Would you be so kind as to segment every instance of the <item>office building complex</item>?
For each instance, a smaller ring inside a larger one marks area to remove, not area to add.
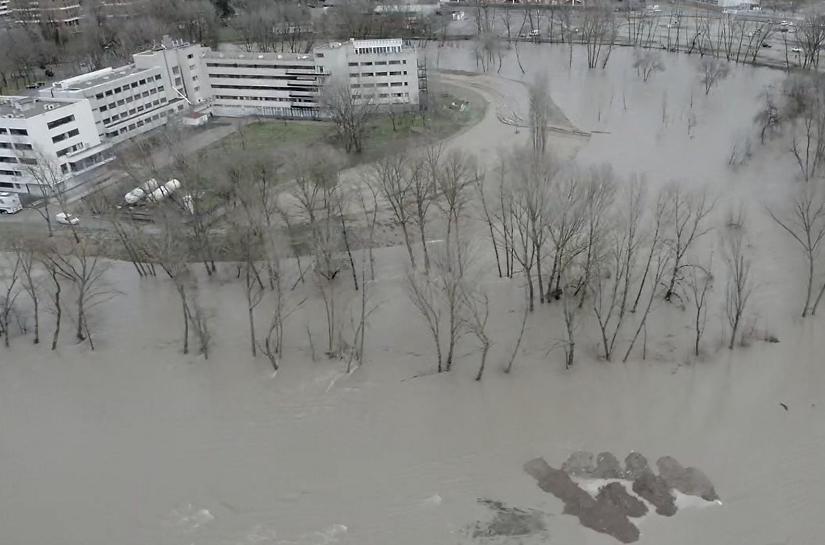
[[[70,178],[94,168],[112,158],[109,152],[112,144],[101,140],[88,100],[43,98],[14,96],[10,97],[0,97],[0,189],[39,194],[44,185],[58,189]]]

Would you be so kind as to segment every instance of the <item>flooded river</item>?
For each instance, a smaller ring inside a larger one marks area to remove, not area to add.
[[[107,277],[120,296],[94,311],[98,350],[71,346],[68,332],[57,355],[21,336],[0,353],[0,542],[18,545],[450,545],[478,543],[612,544],[615,540],[582,527],[576,518],[561,515],[561,502],[538,488],[522,466],[540,456],[557,468],[575,451],[642,452],[651,460],[667,455],[707,473],[723,503],[679,510],[675,517],[653,517],[640,520],[641,544],[802,545],[820,542],[825,523],[818,514],[825,503],[825,367],[822,322],[794,320],[797,293],[780,264],[794,255],[765,221],[753,225],[759,241],[759,289],[753,306],[780,342],[727,351],[687,366],[680,351],[667,349],[684,332],[674,331],[651,343],[651,358],[626,364],[590,362],[585,341],[580,364],[565,373],[548,324],[538,319],[530,325],[523,352],[510,376],[499,371],[519,322],[517,286],[492,280],[495,313],[490,371],[481,383],[472,380],[478,359],[469,342],[462,343],[453,375],[427,375],[434,367],[425,328],[411,308],[399,280],[404,257],[397,247],[379,251],[375,297],[382,302],[369,332],[367,365],[346,376],[343,362],[310,357],[306,329],[320,340],[324,325],[319,301],[312,301],[289,322],[283,368],[274,379],[266,361],[249,357],[243,291],[227,269],[220,280],[203,281],[204,306],[214,313],[215,348],[209,360],[179,354],[179,307],[173,288],[160,279],[139,281],[128,264],[115,264]],[[706,97],[696,84],[690,57],[667,57],[668,68],[646,85],[636,79],[627,52],[615,51],[606,72],[567,71],[567,49],[525,46],[521,53],[524,66],[543,65],[551,75],[553,98],[573,126],[594,135],[569,147],[584,162],[609,162],[622,172],[641,172],[662,185],[671,178],[713,185],[723,203],[746,197],[753,208],[772,194],[787,165],[783,154],[766,152],[736,172],[727,167],[727,155],[755,112],[760,91],[778,76],[773,72],[742,67]],[[496,117],[496,109],[521,112],[524,86],[514,81],[489,79],[484,85],[505,97],[479,126],[454,140],[483,152],[525,136]],[[481,498],[543,513],[547,532],[513,540],[472,534],[472,526],[494,516]],[[474,64],[468,50],[451,49],[440,52],[440,67],[472,71]],[[505,63],[501,78],[522,78],[516,63]]]

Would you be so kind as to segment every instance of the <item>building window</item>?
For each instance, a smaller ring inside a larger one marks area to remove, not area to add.
[[[375,72],[375,76],[378,77],[387,76],[387,72]]]
[[[130,124],[128,128],[129,131],[131,131],[135,129],[136,125],[134,124]]]
[[[187,55],[188,60],[189,59],[192,59],[194,55],[190,53],[190,54]]]
[[[138,107],[137,105],[137,111],[140,112],[144,110],[144,106],[143,105],[139,105]]]
[[[357,62],[349,62],[348,65],[349,67],[353,67],[358,66],[359,63]]]
[[[53,129],[71,122],[75,121],[74,115],[70,115],[47,123],[47,126],[49,130]]]
[[[323,58],[325,57],[324,53],[316,53],[316,58]]]
[[[106,96],[111,96],[113,95],[113,91],[111,90],[107,90],[105,93]]]
[[[192,81],[195,82],[193,81],[198,81],[198,76],[196,75],[194,76],[192,76]]]
[[[158,91],[161,92],[163,92],[165,88],[164,87],[163,85],[162,85],[158,87]]]
[[[112,115],[111,119],[113,122],[118,120],[120,117],[121,116],[117,114],[113,114],[115,115]]]
[[[123,99],[119,100],[118,99],[117,104],[118,106],[122,106],[125,105],[125,100]]]
[[[151,94],[147,91],[146,91],[142,93],[142,97],[145,98],[149,96]]]
[[[11,143],[1,142],[0,143],[0,149],[11,149]]]
[[[10,128],[9,131],[10,135],[17,136],[28,136],[28,133],[26,129],[20,129]]]
[[[12,157],[0,156],[0,163],[17,163],[17,162],[16,158]]]
[[[139,82],[139,85],[143,85],[147,82],[146,81],[145,79],[141,79]]]
[[[131,84],[131,88],[136,88],[138,87],[138,83],[136,82],[132,82]]]
[[[193,91],[195,92],[199,92],[200,88],[201,87],[197,86],[195,87],[194,87]]]
[[[119,94],[121,91],[121,87],[117,87],[114,89],[114,93],[116,94]]]
[[[402,83],[400,82],[392,82],[391,85],[393,87],[397,87],[402,86]]]
[[[136,113],[136,109],[132,108],[134,109],[130,109],[128,112],[129,115],[134,115]]]
[[[179,75],[180,74],[180,70],[179,66],[174,66],[172,69],[172,73],[175,75]]]
[[[136,125],[138,126],[136,127],[140,127],[143,126],[144,122],[143,120],[139,120]]]
[[[107,111],[108,107],[107,105],[101,105],[100,107],[100,111],[103,112]]]
[[[376,60],[375,65],[385,65],[388,63],[385,61],[377,61]]]
[[[372,66],[373,64],[373,62],[369,61],[371,62],[363,62],[362,61],[361,66]]]
[[[126,103],[131,103],[134,99],[134,97],[132,96],[127,96],[125,100],[126,100]]]
[[[155,78],[155,81],[161,80],[162,76],[160,74],[156,74],[158,75],[155,75],[154,80]]]
[[[102,93],[98,93],[100,94],[96,94],[95,98],[98,100],[102,100],[104,98],[104,94]]]
[[[161,103],[166,103],[167,101],[168,100],[164,97],[163,96],[160,100]]]
[[[405,65],[407,64],[407,60],[405,59],[406,60],[402,60],[402,64],[406,64]]]
[[[176,77],[174,81],[174,85],[176,86],[180,86],[182,85],[182,81],[181,77]]]
[[[407,75],[409,73],[407,71],[403,71],[403,75]]]
[[[390,63],[388,64],[392,65],[396,65],[400,64],[400,61],[398,60],[392,60],[388,62]]]
[[[389,73],[391,77],[392,76],[400,76],[401,74],[401,72],[399,71],[393,71]]]
[[[105,125],[110,124],[111,120],[111,118],[105,118],[107,119],[103,119],[104,126]]]

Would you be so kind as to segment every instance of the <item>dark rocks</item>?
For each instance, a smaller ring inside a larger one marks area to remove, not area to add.
[[[617,458],[611,452],[603,452],[598,455],[595,469],[591,475],[592,478],[603,479],[618,479],[623,477],[624,473]]]
[[[707,501],[714,501],[719,499],[711,482],[701,471],[694,467],[685,468],[680,465],[678,461],[671,457],[666,456],[661,458],[657,462],[660,476],[665,482],[669,488],[677,490],[682,493],[688,495],[701,497]]]
[[[668,486],[664,480],[660,477],[655,475],[652,472],[643,474],[634,480],[632,488],[635,493],[655,506],[658,514],[665,516],[673,516],[677,511],[674,498],[671,494]]]
[[[596,468],[596,464],[592,453],[585,451],[579,451],[571,454],[567,461],[563,463],[561,470],[572,476],[589,477]]]
[[[563,501],[564,505],[564,513],[578,517],[582,525],[598,532],[610,535],[624,543],[630,543],[638,540],[640,534],[638,528],[629,521],[622,508],[616,505],[606,496],[597,500],[576,484],[565,471],[555,469],[548,465],[543,458],[538,458],[526,463],[523,470],[536,479],[539,487]]]
[[[648,473],[652,474],[652,471],[649,466],[647,459],[641,454],[636,452],[632,452],[625,458],[625,477],[629,480],[635,480],[643,475]]]
[[[645,503],[633,496],[629,494],[625,486],[618,482],[614,482],[601,487],[597,496],[597,501],[608,501],[619,508],[626,516],[636,518],[641,517],[648,513],[648,509]]]

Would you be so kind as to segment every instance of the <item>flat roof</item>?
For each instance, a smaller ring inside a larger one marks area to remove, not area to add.
[[[203,58],[208,59],[230,59],[250,61],[260,60],[273,61],[297,61],[314,62],[314,55],[311,53],[253,53],[234,51],[210,51],[205,52]]]
[[[115,69],[111,68],[107,68],[54,83],[53,87],[63,90],[81,90],[90,88],[110,82],[131,75],[151,70],[147,68],[139,68],[132,64]]]
[[[35,97],[11,96],[0,96],[0,117],[29,118],[63,107],[68,106],[81,101],[83,99],[58,99]]]

